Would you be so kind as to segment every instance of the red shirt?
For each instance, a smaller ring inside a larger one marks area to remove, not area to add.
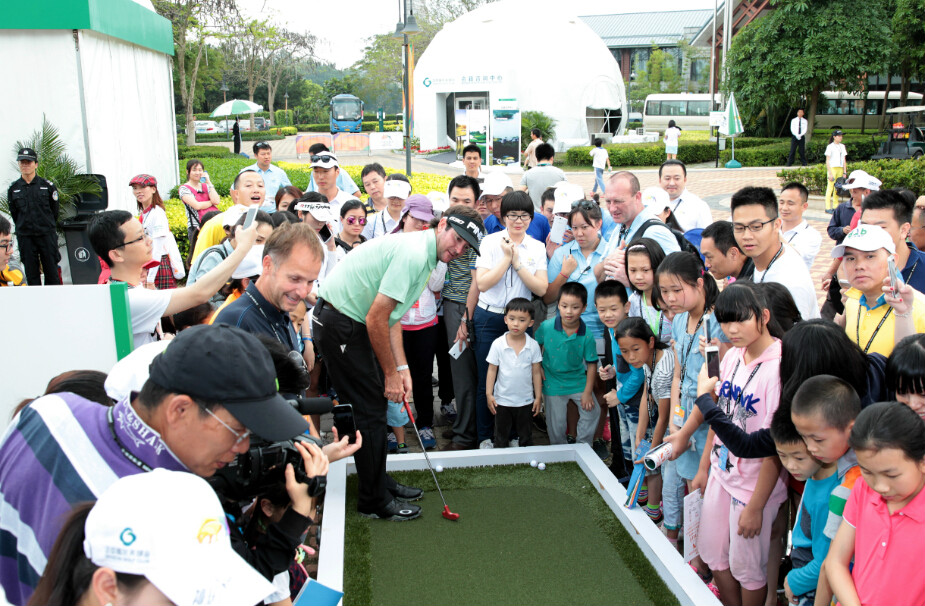
[[[907,505],[891,515],[887,503],[859,477],[856,482],[844,510],[843,520],[855,528],[855,549],[852,576],[862,605],[879,606],[886,604],[907,605],[911,606],[925,604],[925,576],[922,572],[922,564],[925,560],[925,490],[920,491]]]

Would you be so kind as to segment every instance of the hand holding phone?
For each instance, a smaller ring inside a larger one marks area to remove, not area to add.
[[[902,280],[898,273],[894,257],[890,256],[888,260],[888,266],[890,281],[890,287],[892,291],[892,295],[895,297],[899,291]]]
[[[715,345],[707,345],[705,349],[705,353],[708,377],[720,378],[719,369],[720,364],[719,357],[719,348]]]
[[[243,229],[247,229],[253,222],[259,209],[259,206],[252,206],[248,208],[247,212],[243,226]]]
[[[356,443],[356,433],[357,431],[354,419],[353,409],[351,404],[342,404],[334,407],[332,411],[334,419],[334,426],[336,427],[338,435],[342,437],[347,435],[349,443]]]
[[[326,223],[319,231],[319,235],[324,243],[326,243],[331,239],[333,235],[330,229]]]

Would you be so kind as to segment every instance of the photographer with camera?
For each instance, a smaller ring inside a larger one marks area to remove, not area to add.
[[[150,375],[142,389],[109,408],[69,393],[44,396],[30,403],[14,418],[0,445],[0,490],[4,503],[4,549],[0,559],[0,584],[9,603],[25,605],[43,571],[60,527],[73,504],[97,498],[117,478],[158,468],[191,472],[207,479],[249,449],[252,434],[272,443],[289,440],[308,430],[308,423],[276,390],[276,373],[270,356],[254,336],[233,327],[198,325],[182,331],[150,365]],[[314,505],[306,484],[297,482],[294,468],[287,466],[286,479],[296,497],[281,523],[291,536],[299,536],[308,525]],[[316,477],[327,472],[327,461],[320,449],[313,445],[297,447],[307,477]],[[275,559],[247,558],[267,579],[286,569],[289,555],[280,568]],[[283,548],[281,537],[269,537],[270,544]],[[284,545],[288,555],[296,543]],[[242,362],[229,366],[229,359]]]

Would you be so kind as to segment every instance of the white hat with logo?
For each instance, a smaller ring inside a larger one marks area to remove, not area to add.
[[[260,602],[275,591],[274,586],[232,550],[226,516],[217,497],[205,480],[189,473],[157,469],[117,479],[100,497],[90,512],[85,524],[84,553],[95,564],[122,573],[144,576],[170,600],[179,606],[206,606],[214,604],[224,606],[249,606]]]
[[[880,226],[861,223],[846,235],[842,243],[833,248],[831,254],[831,258],[840,258],[844,256],[846,247],[866,252],[875,251],[881,248],[885,249],[891,254],[895,254],[896,251],[894,242],[888,233]]]

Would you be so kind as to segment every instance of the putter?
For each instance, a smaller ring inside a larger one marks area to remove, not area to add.
[[[448,520],[455,521],[459,519],[460,514],[451,512],[448,506],[441,489],[434,470],[427,453],[426,449],[423,449],[423,444],[406,397],[403,402],[403,405],[408,414],[415,432],[419,441],[422,445],[422,449],[430,471],[432,475],[439,494],[444,505],[442,516]]]

